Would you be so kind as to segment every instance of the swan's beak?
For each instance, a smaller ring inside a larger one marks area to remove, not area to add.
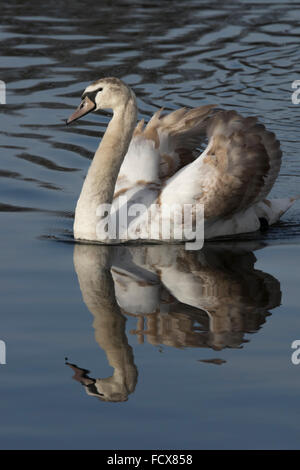
[[[66,124],[69,124],[74,121],[94,110],[96,106],[94,102],[87,96],[82,100],[82,102],[81,103],[74,113],[67,119]]]

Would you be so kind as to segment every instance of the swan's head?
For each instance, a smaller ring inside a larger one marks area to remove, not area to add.
[[[82,100],[79,106],[73,114],[68,118],[67,123],[68,124],[76,120],[92,111],[104,110],[109,109],[115,110],[121,106],[125,106],[128,101],[132,99],[135,101],[135,96],[131,89],[123,82],[117,78],[112,77],[110,78],[106,78],[100,79],[94,82],[85,89],[82,95]]]

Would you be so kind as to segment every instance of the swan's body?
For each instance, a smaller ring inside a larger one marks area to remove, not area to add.
[[[144,129],[143,121],[136,126],[137,110],[135,95],[129,87],[117,78],[108,78],[99,80],[86,88],[81,105],[68,121],[72,121],[93,110],[113,108],[113,116],[92,161],[75,210],[74,235],[76,239],[107,242],[126,241],[130,239],[161,240],[162,236],[160,222],[182,229],[182,220],[176,218],[172,212],[167,214],[162,211],[163,207],[183,206],[188,203],[194,207],[192,220],[196,220],[198,207],[204,205],[205,226],[204,230],[205,238],[239,234],[259,230],[262,218],[271,226],[293,204],[294,198],[265,200],[280,171],[281,159],[280,145],[273,133],[268,131],[252,117],[244,118],[233,111],[217,111],[212,104],[188,110],[181,108],[161,118],[159,110]],[[118,220],[125,200],[129,208],[135,204],[143,204],[144,209],[128,216],[128,222],[117,231],[117,239],[111,240],[105,223],[101,223],[99,207],[107,207],[111,217],[116,214]],[[196,156],[196,149],[207,136],[208,144],[203,154]],[[182,230],[182,240],[186,240],[186,236]],[[151,234],[149,223],[151,209]]]

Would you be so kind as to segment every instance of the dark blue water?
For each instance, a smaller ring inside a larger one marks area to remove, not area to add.
[[[31,2],[25,6],[16,0],[2,5],[0,33],[0,77],[7,85],[6,105],[0,105],[0,223],[1,253],[0,274],[1,308],[0,339],[6,342],[6,364],[0,365],[0,445],[1,449],[56,448],[124,449],[128,448],[221,449],[300,448],[299,401],[300,367],[291,363],[291,341],[300,338],[299,300],[300,206],[296,204],[270,232],[236,243],[209,244],[199,253],[185,252],[182,246],[124,247],[78,246],[72,243],[73,212],[87,168],[108,120],[108,115],[91,115],[68,129],[63,121],[77,105],[86,85],[101,76],[116,76],[126,81],[137,93],[140,116],[148,119],[161,105],[167,109],[211,103],[261,117],[264,124],[280,138],[284,157],[280,176],[272,192],[275,198],[299,194],[299,137],[300,107],[291,103],[292,82],[299,78],[300,5],[295,2],[197,2],[116,1],[112,2]]]

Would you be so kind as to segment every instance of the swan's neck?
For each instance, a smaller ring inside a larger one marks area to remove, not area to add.
[[[96,232],[97,218],[96,212],[98,207],[102,204],[110,204],[112,203],[115,186],[122,162],[126,154],[131,140],[137,117],[137,109],[134,95],[132,94],[131,98],[123,105],[115,109],[111,120],[99,146],[95,154],[82,188],[80,196],[76,206],[74,228],[74,236],[78,239],[97,240]]]

